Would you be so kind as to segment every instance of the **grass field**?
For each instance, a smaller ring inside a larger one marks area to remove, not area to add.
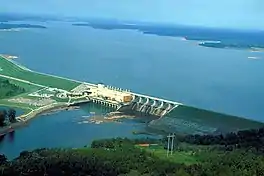
[[[167,150],[165,149],[161,146],[153,148],[143,147],[138,147],[145,150],[148,152],[153,153],[153,154],[161,159],[166,160],[168,160],[175,163],[184,164],[188,165],[195,164],[199,162],[199,157],[196,157],[198,156],[192,154],[192,152],[182,151],[174,151],[171,156],[170,154],[167,158]]]
[[[10,83],[14,84],[25,89],[25,93],[34,92],[42,88],[37,86],[36,86],[26,83],[10,79],[8,79]],[[1,75],[1,71],[0,73]]]
[[[73,81],[65,79],[47,75],[42,74],[33,72],[22,68],[15,64],[11,62],[0,56],[0,67],[1,67],[0,71],[0,75],[3,75],[12,77],[24,80],[29,81],[33,83],[38,84],[45,86],[57,88],[65,90],[69,90],[68,91],[74,88],[79,85],[80,85],[80,83]]]
[[[6,79],[2,79],[0,76],[0,99],[6,98],[17,95],[21,94],[25,92],[25,89],[24,88],[17,85],[9,82],[10,81]]]
[[[36,108],[35,106],[26,105],[28,104],[18,103],[10,102],[6,100],[0,100],[0,106],[5,106],[9,107],[18,108],[25,111],[24,112],[24,113],[28,113],[29,112],[33,109],[37,109]]]

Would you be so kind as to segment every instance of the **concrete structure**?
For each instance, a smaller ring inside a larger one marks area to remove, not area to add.
[[[130,92],[130,91],[102,84],[93,85],[84,83],[72,90],[72,95],[77,96],[83,96],[85,91],[87,93],[86,95],[90,98],[93,103],[95,103],[114,108],[118,111],[124,109],[125,106],[127,110],[137,111],[145,114],[149,114],[161,117],[168,113],[176,107],[181,104],[176,102],[149,96]]]
[[[112,89],[107,86],[106,86],[102,84],[98,84],[97,87],[91,87],[90,89],[91,95],[89,96],[101,98],[105,100],[108,100],[120,103],[128,103],[132,101],[133,97],[130,93],[124,92],[120,89],[116,88],[112,88]]]
[[[161,99],[154,97],[143,95],[138,94],[134,93],[130,93],[134,96],[132,103],[131,101],[131,108],[132,110],[147,114],[149,114],[162,117],[171,111],[179,105],[182,105],[179,103],[167,100]]]
[[[36,96],[46,98],[54,99],[55,101],[62,102],[70,104],[74,101],[80,100],[85,102],[90,101],[120,110],[127,109],[140,112],[140,113],[149,114],[162,117],[168,113],[173,109],[181,104],[179,103],[162,99],[145,95],[134,93],[127,90],[115,87],[102,84],[95,84],[73,80],[52,75],[41,73],[34,71],[28,69],[11,60],[6,56],[0,55],[1,68],[3,69],[0,73],[0,77],[6,78],[28,84],[42,89],[33,93],[31,93],[27,96]],[[9,70],[5,70],[3,66],[12,68],[12,72]],[[35,74],[34,78],[26,76],[29,74]],[[18,77],[13,77],[15,72]]]

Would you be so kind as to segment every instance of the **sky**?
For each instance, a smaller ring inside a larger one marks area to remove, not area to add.
[[[210,27],[254,29],[264,30],[264,0],[0,0],[0,12],[24,12],[38,14],[51,14],[68,16],[113,18],[123,20],[134,20],[154,22],[172,23],[176,24],[195,25]]]

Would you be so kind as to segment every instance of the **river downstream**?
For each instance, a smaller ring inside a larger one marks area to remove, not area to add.
[[[0,143],[0,152],[6,154],[9,158],[13,158],[19,155],[20,152],[24,150],[32,150],[36,148],[63,147],[82,147],[90,144],[93,140],[98,139],[114,137],[131,137],[129,138],[137,137],[132,132],[144,130],[146,125],[143,121],[139,121],[130,119],[122,120],[122,122],[104,122],[99,124],[93,123],[87,123],[93,116],[97,116],[104,115],[111,110],[97,105],[90,104],[81,107],[80,109],[65,111],[55,112],[51,114],[43,115],[37,117],[31,120],[27,125],[20,128],[16,129],[14,135],[10,137],[10,135],[6,135],[4,139]]]

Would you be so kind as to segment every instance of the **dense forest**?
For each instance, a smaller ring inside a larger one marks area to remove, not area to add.
[[[0,155],[0,175],[6,176],[27,175],[54,175],[58,176],[65,175],[83,175],[104,176],[129,175],[133,176],[150,175],[155,175],[160,176],[165,175],[194,176],[215,176],[219,175],[228,176],[243,176],[264,175],[264,156],[260,155],[241,149],[236,149],[229,151],[219,150],[215,148],[202,147],[199,145],[187,144],[186,150],[193,150],[193,156],[201,156],[196,164],[188,165],[184,163],[175,163],[170,160],[158,157],[155,153],[151,152],[144,148],[139,147],[135,144],[150,143],[159,144],[165,148],[166,144],[166,140],[148,139],[133,140],[127,139],[117,138],[113,139],[98,140],[93,142],[90,147],[79,148],[75,149],[38,149],[31,152],[27,151],[21,152],[20,156],[12,161],[8,161],[4,155]],[[179,152],[179,148],[175,147],[175,153]],[[179,141],[176,145],[180,145]],[[166,150],[163,149],[165,154]],[[178,159],[175,154],[176,160]]]
[[[243,149],[249,150],[262,154],[264,154],[264,127],[263,127],[259,129],[254,129],[238,131],[237,133],[232,132],[224,135],[189,135],[182,137],[178,137],[179,142],[184,142],[192,144],[201,145],[217,145],[226,150]]]
[[[7,98],[13,96],[18,95],[25,92],[25,89],[16,85],[12,83],[8,80],[6,79],[0,78],[0,99]]]

